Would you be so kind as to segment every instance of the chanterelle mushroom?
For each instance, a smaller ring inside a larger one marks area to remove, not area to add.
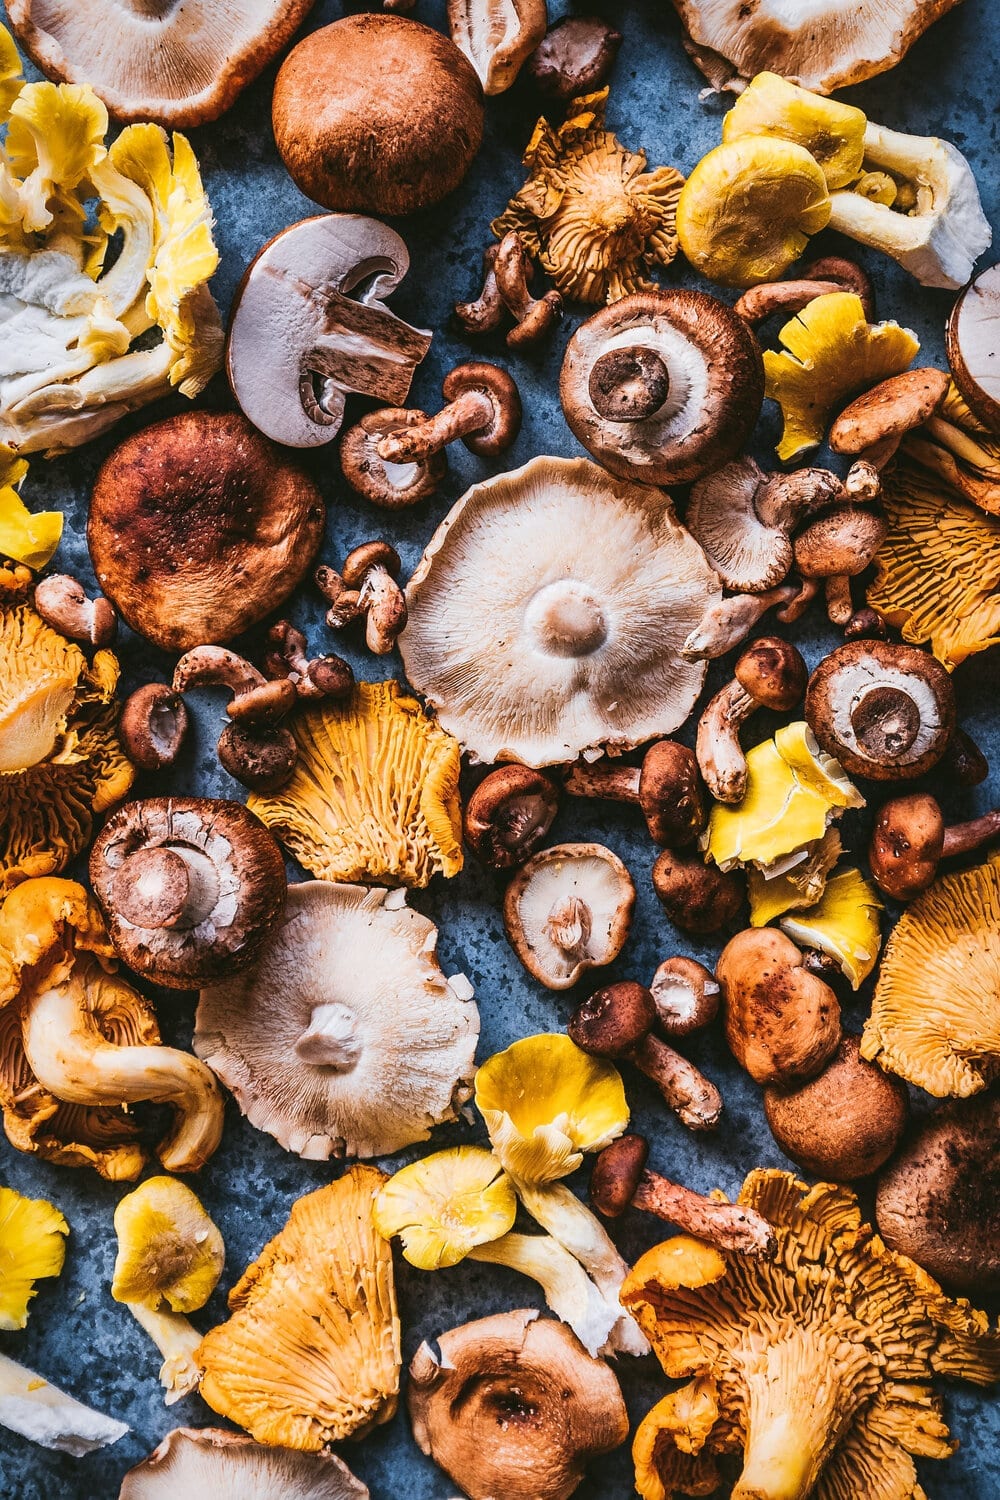
[[[195,1497],[210,1496],[215,1500],[370,1500],[370,1490],[333,1454],[306,1454],[259,1444],[247,1435],[217,1428],[181,1428],[172,1430],[149,1456],[125,1475],[117,1500],[178,1500],[179,1496]]]
[[[679,647],[722,593],[716,577],[660,492],[614,479],[586,460],[542,457],[520,469],[477,484],[455,506],[432,538],[406,592],[410,621],[399,641],[408,679],[435,707],[440,721],[482,763],[514,758],[534,767],[566,762],[602,744],[624,749],[671,732],[689,715],[704,679],[705,663],[683,661]]]
[[[504,898],[504,924],[513,949],[530,973],[549,989],[564,989],[572,986],[585,970],[613,962],[628,937],[636,893],[626,866],[610,850],[598,844],[560,844],[536,853],[515,875]]]
[[[581,1482],[588,1460],[619,1446],[628,1435],[628,1417],[616,1377],[604,1361],[590,1357],[567,1326],[527,1310],[499,1314],[447,1331],[431,1344],[423,1342],[411,1362],[407,1399],[415,1441],[474,1500],[567,1500]]]
[[[196,1018],[194,1049],[233,1093],[251,1122],[306,1159],[323,1160],[333,1155],[385,1156],[429,1137],[432,1126],[454,1118],[471,1093],[479,1020],[468,980],[460,974],[446,979],[435,957],[437,930],[431,922],[388,891],[322,882],[291,885],[284,917],[253,969],[202,990]]]

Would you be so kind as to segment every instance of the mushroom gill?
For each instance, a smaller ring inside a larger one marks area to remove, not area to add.
[[[218,1428],[180,1428],[170,1431],[153,1452],[125,1475],[118,1500],[177,1500],[178,1496],[198,1497],[210,1494],[214,1500],[370,1500],[370,1490],[333,1454],[306,1454],[260,1445],[247,1436]]]

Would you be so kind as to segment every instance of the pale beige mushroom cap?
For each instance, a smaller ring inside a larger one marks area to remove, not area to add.
[[[687,635],[721,599],[721,586],[697,543],[676,519],[670,500],[661,490],[616,479],[586,460],[540,457],[519,469],[473,486],[439,526],[407,588],[409,623],[399,641],[408,679],[436,708],[440,723],[481,763],[515,759],[534,767],[566,762],[601,747],[622,750],[673,731],[689,716],[704,682],[705,663],[685,660],[680,652]]]
[[[306,1159],[322,1161],[334,1155],[385,1156],[428,1138],[433,1125],[452,1119],[471,1093],[479,1018],[468,981],[461,975],[446,979],[436,960],[437,929],[425,916],[407,907],[402,893],[327,882],[305,882],[289,887],[286,914],[255,968],[200,992],[193,1048],[232,1092],[251,1123]]]
[[[259,1444],[248,1436],[217,1428],[181,1428],[171,1431],[145,1460],[125,1474],[118,1500],[201,1500],[201,1496],[216,1500],[369,1500],[369,1490],[337,1456],[292,1451]]]
[[[549,989],[569,988],[585,970],[610,964],[621,950],[630,930],[636,892],[627,868],[612,851],[597,843],[559,844],[538,852],[518,871],[508,887],[504,903],[504,923],[510,943],[529,972]]]

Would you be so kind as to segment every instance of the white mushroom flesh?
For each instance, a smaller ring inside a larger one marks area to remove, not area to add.
[[[866,751],[860,743],[852,721],[852,715],[867,695],[878,690],[893,689],[911,700],[920,715],[913,743],[893,757],[893,764],[904,766],[917,760],[929,752],[940,739],[942,732],[941,716],[937,698],[930,684],[917,674],[862,659],[831,675],[827,689],[832,733],[837,742],[849,747],[857,756],[866,757]]]
[[[609,963],[622,946],[622,907],[632,894],[624,885],[618,862],[594,853],[569,853],[549,860],[536,856],[517,902],[517,916],[521,927],[520,944],[530,953],[532,972],[546,975],[544,982],[555,988],[571,983],[583,965],[589,967]]]
[[[176,1429],[169,1433],[149,1457],[125,1476],[118,1500],[260,1500],[369,1500],[369,1492],[340,1459],[330,1454],[316,1454],[263,1446],[248,1436],[214,1428]]]
[[[105,1416],[71,1397],[31,1370],[0,1353],[0,1425],[42,1446],[80,1457],[117,1441],[129,1431],[127,1424]]]

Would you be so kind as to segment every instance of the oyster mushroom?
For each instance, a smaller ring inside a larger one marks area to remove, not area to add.
[[[992,810],[971,821],[947,827],[939,804],[929,793],[916,793],[886,802],[879,812],[869,851],[869,860],[874,880],[885,893],[897,900],[909,900],[928,888],[936,877],[940,860],[972,851],[997,838],[1000,833],[1000,813]]]
[[[515,758],[532,767],[567,762],[600,745],[623,749],[669,733],[688,716],[704,680],[705,664],[682,661],[679,647],[721,593],[701,551],[656,490],[615,480],[587,461],[545,457],[473,487],[438,528],[407,588],[409,622],[399,641],[407,678],[436,708],[439,721],[482,763]],[[614,550],[604,546],[608,535],[616,536]]]
[[[513,763],[493,770],[473,791],[466,804],[463,825],[465,841],[486,864],[495,869],[515,868],[538,851],[543,844],[558,808],[559,796],[556,784],[541,772]]]
[[[171,1430],[150,1455],[126,1473],[117,1500],[177,1500],[178,1495],[211,1495],[217,1500],[312,1500],[370,1500],[370,1490],[353,1475],[341,1459],[331,1454],[307,1454],[261,1445],[248,1436],[217,1428],[182,1428]]]
[[[219,800],[170,797],[128,803],[109,819],[91,850],[89,870],[93,889],[104,911],[114,948],[129,967],[153,983],[176,989],[191,989],[252,966],[283,911],[286,887],[284,864],[278,845],[257,818],[240,803]]]
[[[598,844],[560,844],[536,853],[517,873],[506,890],[503,910],[504,924],[511,946],[530,974],[550,989],[569,989],[586,970],[613,962],[629,934],[636,891],[626,867],[610,850]]]
[[[522,66],[544,36],[546,27],[546,0],[515,0],[509,4],[502,0],[448,0],[448,23],[452,40],[472,64],[487,96],[499,94],[511,86]]]
[[[761,353],[747,325],[723,303],[701,291],[657,289],[628,296],[593,315],[576,330],[567,348],[560,378],[560,398],[570,429],[588,451],[620,478],[652,484],[676,484],[694,481],[737,455],[759,416],[762,399]]]
[[[195,1022],[194,1049],[235,1096],[251,1123],[274,1137],[284,1148],[312,1161],[342,1155],[368,1157],[389,1155],[429,1137],[432,1126],[455,1119],[471,1092],[479,1020],[468,980],[461,974],[446,979],[435,956],[436,927],[387,891],[322,882],[291,885],[283,920],[266,942],[253,969],[202,988]]]
[[[305,448],[330,443],[339,431],[348,394],[357,393],[395,408],[404,406],[415,369],[430,348],[431,334],[402,322],[385,304],[409,271],[409,256],[405,243],[395,231],[373,219],[353,214],[332,214],[306,219],[281,231],[257,253],[243,277],[234,300],[227,339],[226,368],[232,390],[248,419],[269,438],[288,447]]]
[[[489,1500],[502,1494],[505,1500],[567,1500],[581,1483],[588,1460],[619,1447],[628,1435],[628,1418],[618,1381],[606,1362],[590,1357],[567,1327],[527,1310],[503,1313],[455,1328],[418,1348],[409,1368],[408,1404],[415,1442],[474,1500]]]
[[[1000,314],[1000,266],[993,264],[974,278],[958,297],[950,315],[947,327],[947,346],[948,362],[961,394],[979,420],[994,432],[1000,429],[1000,382],[995,365],[995,327]]]
[[[815,1076],[835,1053],[841,1038],[840,1005],[832,989],[816,974],[805,968],[802,953],[788,937],[772,928],[744,931],[729,941],[715,966],[724,1001],[726,1038],[735,1059],[760,1084],[788,1084]]]
[[[106,1416],[85,1405],[49,1382],[41,1375],[0,1353],[0,1425],[44,1447],[79,1458],[117,1441],[130,1430],[127,1424]]]

